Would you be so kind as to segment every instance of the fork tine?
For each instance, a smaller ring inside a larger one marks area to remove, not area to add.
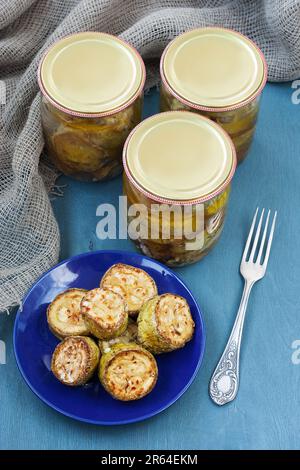
[[[257,208],[254,215],[249,233],[244,250],[242,257],[243,262],[245,260],[246,260],[247,255],[250,244],[256,221],[257,215],[259,209],[257,206]]]
[[[252,248],[250,255],[249,260],[250,261],[252,262],[254,258],[260,234],[263,218],[265,209],[263,207],[261,214],[257,228]]]
[[[270,215],[271,211],[269,210],[268,212],[266,221],[263,233],[262,239],[260,245],[259,251],[256,262],[260,264],[263,251],[265,243],[266,236],[269,222]]]
[[[268,261],[271,247],[272,242],[274,233],[275,226],[277,215],[277,211],[275,211],[270,233],[266,250],[265,258],[264,260],[263,267],[266,268],[267,266]]]

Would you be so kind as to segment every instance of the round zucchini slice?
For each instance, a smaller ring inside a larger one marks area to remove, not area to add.
[[[192,318],[189,306],[187,302],[183,297],[169,293],[165,293],[152,299],[145,304],[140,313],[138,319],[138,340],[140,344],[150,351],[155,354],[172,351],[184,347],[187,342],[191,340],[194,330],[194,322]]]
[[[83,289],[72,288],[56,296],[55,298],[48,307],[47,312],[47,318],[49,329],[60,339],[70,336],[83,335],[89,335],[89,330],[81,312],[80,306],[82,298],[86,295],[87,291]]]
[[[119,343],[125,343],[125,344],[133,342],[136,343],[137,339],[137,335],[138,329],[137,324],[133,319],[129,318],[128,321],[128,325],[126,330],[122,335],[117,337],[110,340],[99,340],[99,346],[101,353],[105,353],[110,351],[112,345]]]
[[[130,401],[139,399],[145,396],[152,391],[156,383],[158,375],[158,370],[156,361],[152,354],[148,351],[134,343],[123,344],[123,342],[112,346],[109,352],[104,354],[101,358],[99,366],[99,378],[101,383],[108,393],[112,395],[115,399],[123,401]]]
[[[83,298],[81,302],[81,311],[88,326],[91,333],[96,337],[103,340],[107,339],[111,339],[124,333],[127,327],[128,321],[128,315],[124,299],[117,293],[105,288],[97,288],[88,292]]]
[[[157,295],[157,288],[155,282],[150,275],[143,270],[129,265],[119,263],[112,266],[104,275],[99,286],[103,288],[108,288],[120,294],[125,300],[129,315],[134,317],[138,314],[144,303],[156,295]]]
[[[75,336],[66,338],[60,343],[56,347],[53,354],[51,364],[51,369],[56,378],[65,385],[74,386],[84,385],[92,376],[99,362],[100,353],[98,348],[94,341],[91,338],[83,336]]]

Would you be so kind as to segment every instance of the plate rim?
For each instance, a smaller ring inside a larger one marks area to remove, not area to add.
[[[104,426],[125,425],[143,421],[155,416],[167,409],[175,403],[188,389],[193,383],[202,364],[206,346],[206,331],[201,309],[193,294],[181,277],[167,266],[154,259],[142,254],[125,250],[96,250],[94,251],[89,251],[78,254],[65,259],[56,264],[40,275],[27,292],[22,300],[21,306],[19,306],[15,316],[13,332],[13,347],[14,355],[20,374],[28,387],[42,402],[57,412],[71,419],[82,422],[95,425]],[[66,263],[88,256],[97,255],[102,254],[125,255],[148,260],[158,265],[173,275],[182,285],[187,291],[196,305],[202,332],[202,341],[200,347],[200,352],[196,367],[190,379],[182,389],[166,404],[151,412],[144,414],[137,418],[109,421],[95,420],[78,416],[74,414],[67,412],[59,407],[52,403],[41,394],[28,379],[21,365],[18,357],[16,344],[17,326],[19,318],[22,313],[23,306],[34,289],[51,271]]]

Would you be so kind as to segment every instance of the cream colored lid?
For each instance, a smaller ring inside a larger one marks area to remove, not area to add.
[[[42,85],[47,95],[61,106],[79,113],[100,113],[109,111],[121,106],[132,98],[139,90],[143,77],[143,70],[141,58],[133,48],[124,42],[113,36],[102,33],[92,32],[85,32],[66,37],[54,44],[45,56],[41,65],[40,74]]]
[[[171,42],[165,53],[162,66],[164,76],[170,87],[181,97],[195,104],[210,107],[227,107],[242,102],[252,96],[259,88],[263,80],[265,71],[264,62],[262,54],[252,41],[237,32],[220,28],[201,28],[184,33]]]
[[[235,153],[230,138],[216,123],[195,113],[180,111],[174,111],[155,115],[145,120],[135,128],[128,140],[125,149],[125,163],[133,180],[146,191],[158,197],[171,200],[184,201],[197,199],[212,193],[226,181],[235,166]]]

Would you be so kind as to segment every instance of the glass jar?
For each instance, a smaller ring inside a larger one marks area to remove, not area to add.
[[[129,45],[116,37],[103,33],[87,32],[72,35],[64,38],[53,45],[47,52],[41,62],[38,75],[39,85],[42,92],[41,114],[46,150],[50,158],[60,171],[77,179],[89,181],[99,181],[111,178],[122,172],[122,151],[124,143],[130,132],[141,120],[143,90],[145,79],[145,67],[139,54]]]
[[[191,112],[176,111],[161,113],[145,120],[134,129],[126,141],[123,152],[124,176],[124,193],[127,197],[128,211],[128,234],[142,252],[170,266],[181,266],[198,261],[211,250],[219,238],[223,229],[230,190],[230,183],[236,167],[236,157],[235,150],[230,138],[219,125],[206,118]]]
[[[162,56],[160,68],[162,81],[160,106],[161,111],[176,110],[187,110],[197,112],[213,120],[222,126],[229,134],[235,145],[238,163],[244,159],[250,147],[253,137],[259,109],[260,96],[267,80],[267,67],[263,54],[251,40],[237,32],[221,28],[201,28],[184,33],[169,43]]]

